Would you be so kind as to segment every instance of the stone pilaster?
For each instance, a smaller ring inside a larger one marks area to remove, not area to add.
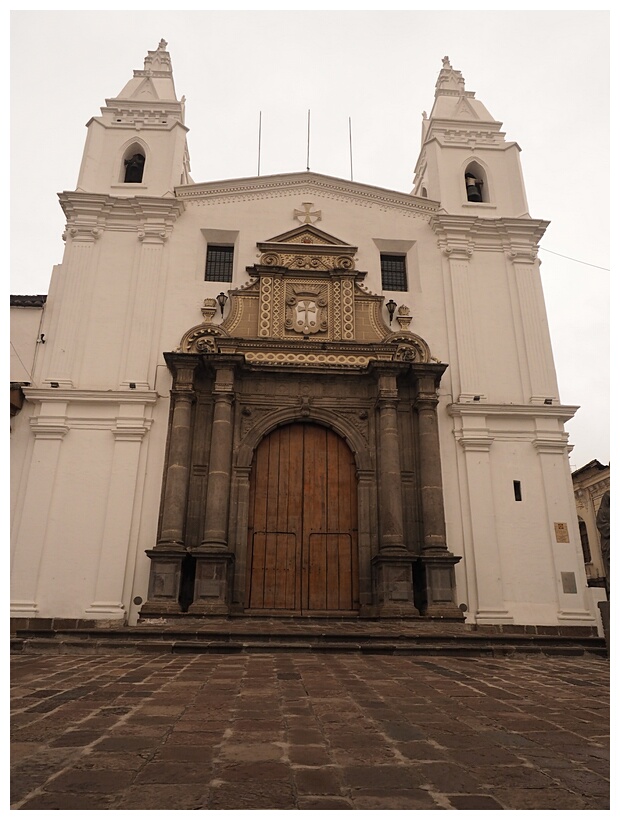
[[[538,419],[536,437],[533,444],[538,454],[543,481],[545,502],[548,520],[549,545],[555,578],[555,584],[558,606],[558,621],[587,622],[593,620],[585,599],[587,584],[574,503],[573,487],[570,475],[568,456],[567,434],[558,430],[552,431],[548,420]],[[564,492],[557,491],[563,484],[565,488]]]
[[[14,560],[11,573],[11,617],[34,617],[38,616],[37,591],[40,568],[44,550],[62,442],[69,429],[67,418],[67,402],[41,400],[40,412],[31,420],[31,428],[34,435],[34,442],[28,475],[15,543]]]
[[[157,328],[161,320],[164,278],[163,264],[165,244],[181,209],[176,201],[153,201],[136,198],[133,208],[139,211],[140,221],[137,233],[140,249],[137,271],[133,280],[128,314],[130,318],[126,333],[125,358],[123,364],[121,383],[124,387],[132,383],[139,389],[148,389],[154,378],[156,351],[153,350],[153,342],[158,336]]]
[[[461,559],[452,554],[447,548],[437,409],[437,385],[445,368],[444,364],[426,368],[417,374],[417,392],[415,406],[418,417],[418,463],[423,525],[423,537],[422,552],[419,562],[423,570],[423,577],[425,605],[424,614],[439,617],[463,617],[455,601],[456,586],[453,567]]]
[[[72,217],[63,236],[67,241],[62,268],[62,299],[57,299],[54,304],[55,310],[49,335],[50,349],[44,372],[44,382],[48,385],[55,382],[61,389],[75,387],[78,383],[79,357],[82,351],[84,335],[83,329],[88,318],[88,308],[93,287],[92,276],[96,267],[97,243],[103,233],[103,229],[99,227],[97,209],[92,213]]]
[[[164,486],[160,536],[154,549],[146,552],[151,560],[148,601],[142,606],[141,615],[168,613],[173,614],[180,612],[179,600],[182,561],[186,553],[184,541],[184,530],[189,479],[192,432],[192,406],[195,396],[193,383],[195,370],[200,361],[199,356],[166,354],[166,360],[174,376],[171,398],[173,405],[169,437],[168,458]]]
[[[518,298],[531,394],[528,399],[533,403],[542,404],[547,399],[557,400],[558,395],[550,341],[548,333],[543,297],[535,251],[531,250],[528,254],[513,251],[507,255],[512,263]]]
[[[451,359],[452,380],[458,384],[458,401],[471,402],[477,395],[482,400],[486,399],[485,381],[477,350],[476,339],[476,327],[472,302],[470,279],[473,273],[470,262],[475,246],[475,237],[472,231],[477,222],[476,218],[446,215],[436,215],[431,220],[431,225],[438,237],[438,243],[448,261],[449,274],[446,285],[451,296],[454,320],[454,338],[450,340],[454,347],[454,353]]]
[[[125,621],[127,614],[123,601],[123,589],[129,550],[129,544],[140,453],[143,439],[152,422],[144,416],[145,405],[120,405],[114,429],[114,447],[105,518],[100,552],[94,601],[85,611],[86,616]]]
[[[226,613],[229,609],[234,557],[228,546],[228,519],[230,498],[233,431],[234,380],[235,373],[234,364],[225,360],[215,362],[214,408],[209,465],[203,539],[200,547],[192,551],[196,559],[196,576],[194,592],[194,601],[189,611],[193,613]]]
[[[381,614],[411,616],[419,614],[413,602],[413,555],[406,549],[404,536],[400,456],[397,410],[398,399],[397,376],[402,368],[376,362],[373,366],[378,383],[377,409],[378,413],[379,519],[379,553],[372,560],[375,603]]]
[[[495,520],[493,487],[490,454],[493,438],[488,430],[484,416],[475,417],[467,415],[467,425],[459,436],[460,444],[464,450],[468,486],[473,548],[470,557],[475,569],[477,604],[475,615],[477,623],[486,624],[513,623],[513,618],[505,605],[502,581],[503,576],[498,541],[498,535]]]

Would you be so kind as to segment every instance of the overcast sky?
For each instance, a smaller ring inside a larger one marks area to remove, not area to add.
[[[307,112],[311,110],[310,169],[319,173],[350,179],[349,117],[352,123],[353,173],[355,181],[409,193],[420,145],[421,113],[432,109],[435,83],[445,54],[463,75],[467,86],[503,126],[507,139],[519,143],[531,217],[552,222],[541,243],[542,275],[562,402],[582,407],[568,427],[574,449],[570,459],[573,470],[593,459],[609,462],[609,122],[609,14],[605,11],[404,11],[196,11],[166,12],[148,11],[16,11],[11,16],[11,292],[15,294],[47,293],[52,266],[62,261],[64,219],[56,193],[75,188],[86,132],[85,125],[109,97],[115,97],[163,37],[168,43],[178,97],[185,96],[192,178],[200,182],[257,174],[259,111],[262,115],[261,175],[306,170]]]

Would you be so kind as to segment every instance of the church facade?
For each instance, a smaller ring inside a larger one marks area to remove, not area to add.
[[[190,179],[184,105],[176,96],[169,53],[163,40],[129,82],[89,123],[78,185],[59,196],[67,220],[65,251],[35,325],[45,344],[31,344],[33,364],[12,422],[12,617],[93,619],[107,623],[135,623],[140,619],[252,615],[440,619],[478,624],[593,626],[595,622],[583,564],[564,426],[578,408],[560,404],[536,252],[547,223],[529,216],[518,150],[445,57],[430,116],[426,116],[411,195],[308,172],[199,183]],[[29,303],[16,299],[16,326],[24,330]]]

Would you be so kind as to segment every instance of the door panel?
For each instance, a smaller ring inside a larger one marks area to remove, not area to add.
[[[331,430],[313,424],[293,424],[275,430],[261,442],[256,452],[251,474],[248,548],[247,607],[251,609],[291,612],[350,612],[358,609],[357,516],[357,487],[353,455],[344,441]]]

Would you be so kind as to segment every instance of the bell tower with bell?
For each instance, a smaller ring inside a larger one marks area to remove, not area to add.
[[[460,71],[453,68],[448,57],[444,57],[435,90],[435,98],[430,117],[423,113],[421,154],[416,165],[413,194],[441,202],[441,212],[489,217],[528,217],[528,209],[519,156],[520,149],[516,142],[506,142],[501,123],[494,120],[484,105],[475,98],[475,92],[465,90],[465,82]]]
[[[106,193],[115,196],[173,197],[175,186],[191,183],[186,135],[188,130],[184,123],[184,97],[179,102],[175,91],[171,61],[165,40],[161,40],[156,50],[147,52],[143,70],[135,70],[132,78],[115,98],[107,99],[100,116],[94,117],[87,123],[88,132],[84,154],[79,174],[77,190],[90,193]]]

